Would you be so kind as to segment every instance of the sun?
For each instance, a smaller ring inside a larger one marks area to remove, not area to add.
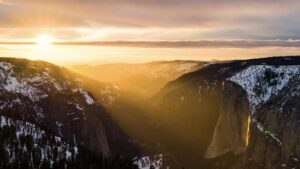
[[[51,46],[54,41],[54,38],[51,36],[47,34],[42,34],[38,36],[37,35],[36,42],[36,43],[38,46],[43,48]]]

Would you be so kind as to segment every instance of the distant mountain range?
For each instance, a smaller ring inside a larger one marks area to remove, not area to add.
[[[102,82],[109,82],[117,85],[129,92],[132,92],[141,96],[150,97],[157,93],[164,85],[171,81],[176,79],[182,75],[196,70],[204,66],[209,64],[209,62],[191,61],[158,61],[142,64],[106,64],[93,66],[87,65],[78,65],[71,67],[71,70],[88,76],[94,79],[98,80]]]
[[[9,58],[0,58],[0,168],[100,168],[115,169],[122,168],[159,169],[172,168],[240,169],[261,169],[300,168],[300,107],[300,57],[273,57],[271,58],[217,62],[176,61],[168,62],[156,62],[144,64],[116,64],[96,66],[78,66],[71,68],[82,74],[74,73],[66,69],[46,62]]]

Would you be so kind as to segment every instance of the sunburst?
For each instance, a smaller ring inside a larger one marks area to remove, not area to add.
[[[46,48],[52,45],[55,40],[53,37],[47,34],[42,34],[38,36],[37,36],[36,40],[36,44],[40,47],[42,48]]]

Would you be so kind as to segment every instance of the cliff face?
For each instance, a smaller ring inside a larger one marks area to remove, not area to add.
[[[234,168],[258,169],[263,168],[273,169],[286,168],[299,168],[300,166],[299,162],[300,156],[300,129],[299,116],[300,112],[299,105],[300,101],[299,92],[299,79],[294,79],[280,94],[272,99],[258,111],[253,116],[250,132],[251,134],[247,150],[240,159],[233,167]]]
[[[222,82],[239,69],[233,68],[227,63],[223,64],[213,64],[199,70],[199,71],[187,74],[165,86],[154,99],[155,106],[157,110],[155,121],[162,134],[161,138],[162,146],[166,152],[170,153],[175,156],[176,160],[181,163],[175,167],[179,168],[183,166],[187,168],[211,168],[214,162],[210,162],[203,158],[208,147],[212,139],[220,111],[222,95]]]
[[[277,57],[275,58],[269,58],[227,62],[209,65],[195,72],[189,73],[170,83],[163,88],[155,99],[155,104],[158,109],[157,121],[162,121],[159,129],[165,132],[166,139],[161,139],[168,147],[167,151],[176,154],[182,166],[189,168],[248,168],[255,169],[259,167],[272,168],[290,166],[295,166],[281,159],[286,159],[290,158],[295,164],[298,160],[298,146],[299,142],[298,137],[299,124],[295,117],[298,117],[299,109],[295,91],[299,90],[295,81],[300,77],[299,69],[300,61],[299,57]],[[275,113],[279,111],[284,113]],[[286,143],[282,142],[286,139]]]
[[[252,65],[230,77],[225,82],[221,100],[220,113],[217,124],[215,128],[213,139],[208,148],[206,154],[206,158],[214,158],[229,152],[238,155],[238,160],[229,168],[260,169],[299,168],[299,156],[300,150],[299,141],[299,132],[300,126],[299,119],[300,87],[299,70],[300,66],[294,65],[273,66],[269,65]]]
[[[247,147],[248,143],[249,132],[250,111],[246,93],[241,87],[234,83],[230,82],[226,82],[223,86],[222,97],[221,95],[220,114],[215,128],[214,135],[212,141],[209,146],[206,153],[206,158],[214,158],[225,154],[229,152],[233,152],[236,155],[241,153],[245,151]]]

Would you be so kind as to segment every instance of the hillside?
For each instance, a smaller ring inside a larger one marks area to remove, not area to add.
[[[111,93],[106,93],[111,87],[98,82],[97,88],[100,94],[96,97],[91,93],[88,80],[65,69],[45,62],[35,61],[36,62],[23,59],[0,58],[0,91],[1,139],[1,166],[7,168],[18,168],[24,165],[30,168],[43,168],[55,165],[77,166],[75,168],[86,168],[87,165],[93,168],[99,167],[103,158],[113,157],[120,152],[115,152],[114,143],[110,141],[110,137],[109,132],[116,130],[120,133],[122,133],[118,126],[110,116],[105,107],[112,102],[106,98],[112,98]],[[124,163],[124,167],[132,165],[129,157],[129,163]],[[120,137],[127,137],[125,133],[117,135]],[[127,148],[130,148],[130,143],[126,142]],[[136,151],[131,149],[129,154]],[[106,165],[111,165],[108,160]],[[120,159],[119,162],[127,162]],[[123,138],[123,140],[128,140],[128,138]]]
[[[169,82],[151,98],[141,97],[115,84],[100,82],[49,63],[38,61],[31,61],[23,59],[1,58],[0,63],[0,160],[0,168],[19,168],[23,166],[30,168],[58,168],[65,165],[71,168],[134,168],[149,169],[153,166],[157,169],[163,169],[169,167],[173,169],[182,168],[232,169],[236,168],[257,169],[299,168],[300,151],[299,146],[299,110],[300,57],[275,57],[261,59],[241,60],[213,63],[203,65],[193,72],[188,72],[176,79]],[[149,72],[144,72],[144,77],[149,77]],[[132,81],[132,85],[140,85]]]
[[[165,132],[161,138],[165,152],[171,152],[180,163],[176,166],[184,166],[188,168],[265,168],[280,168],[285,166],[298,167],[297,162],[290,162],[294,159],[299,159],[298,148],[298,131],[299,125],[294,118],[298,117],[299,111],[297,104],[299,92],[297,86],[300,75],[299,69],[300,61],[299,57],[276,57],[270,58],[235,61],[231,61],[223,63],[212,64],[194,72],[186,74],[174,81],[167,84],[152,100],[157,113],[152,114],[160,131]]]

